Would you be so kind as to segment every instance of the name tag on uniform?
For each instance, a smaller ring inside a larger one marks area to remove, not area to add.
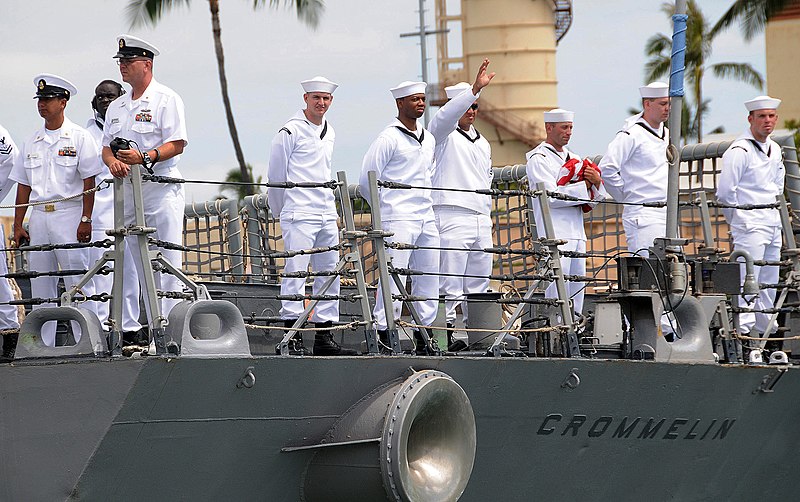
[[[58,156],[67,157],[76,157],[77,155],[76,148],[72,146],[67,146],[69,147],[64,147],[58,150]]]

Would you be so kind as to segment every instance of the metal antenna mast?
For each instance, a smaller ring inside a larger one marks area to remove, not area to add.
[[[425,25],[425,15],[424,4],[425,0],[419,0],[419,31],[400,34],[400,38],[411,37],[419,37],[420,42],[421,64],[422,69],[421,74],[422,81],[428,83],[427,60],[426,36],[441,33],[446,33],[450,30],[426,30]],[[426,126],[429,118],[429,106],[426,105],[424,113],[424,122]]]

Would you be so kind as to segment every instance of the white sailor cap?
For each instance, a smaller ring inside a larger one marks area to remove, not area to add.
[[[669,89],[668,84],[661,82],[656,81],[649,84],[645,86],[640,87],[639,91],[642,98],[659,98],[668,97]]]
[[[332,94],[338,87],[339,85],[322,76],[316,76],[311,79],[303,81],[300,83],[303,88],[305,93],[318,92],[328,93]]]
[[[472,85],[466,82],[461,82],[444,88],[447,98],[450,99],[454,98],[467,90],[472,88]]]
[[[34,99],[41,98],[63,98],[69,100],[71,96],[76,95],[77,91],[76,87],[69,81],[59,76],[53,74],[45,73],[36,76],[33,81],[37,90]]]
[[[574,112],[558,108],[556,108],[544,113],[544,122],[546,123],[569,122],[573,122],[574,116]]]
[[[777,109],[781,103],[780,99],[769,97],[771,96],[761,95],[763,96],[758,96],[744,103],[745,107],[749,112],[757,110],[766,109]]]
[[[117,37],[118,47],[118,52],[112,58],[128,59],[140,57],[152,59],[161,53],[155,46],[144,40],[134,36],[126,34],[122,34]]]
[[[395,99],[399,99],[416,94],[424,94],[427,84],[424,82],[419,82],[405,81],[392,88],[390,91]]]

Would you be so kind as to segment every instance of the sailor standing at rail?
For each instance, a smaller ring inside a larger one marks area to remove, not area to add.
[[[92,234],[92,213],[94,202],[94,192],[86,193],[82,197],[65,200],[60,200],[95,188],[95,176],[105,171],[97,153],[98,147],[88,132],[64,116],[68,100],[77,93],[75,86],[67,80],[52,74],[42,74],[35,77],[37,108],[45,123],[24,145],[19,159],[9,176],[18,183],[16,203],[14,222],[14,240],[18,245],[27,240],[32,245],[57,244],[71,244],[77,242],[90,242]],[[90,254],[87,248],[30,252],[29,269],[39,272],[54,272],[60,270],[88,270],[90,263]],[[58,298],[58,276],[39,276],[31,279],[31,293],[34,298]],[[49,321],[42,328],[42,338],[45,345],[55,346],[55,322]],[[29,203],[42,203],[33,205],[29,223],[30,234],[22,227]],[[65,288],[70,289],[78,282],[80,275],[69,275],[64,277]],[[87,297],[94,293],[91,281],[81,289]],[[76,342],[80,340],[81,334],[73,321],[73,335]],[[54,306],[52,302],[33,307]]]
[[[6,253],[2,252],[0,256],[0,333],[3,333],[2,354],[0,354],[0,361],[7,360],[13,358],[19,333],[11,332],[19,329],[19,321],[17,311],[17,306],[8,304],[14,297],[9,278],[4,277],[8,272]],[[9,176],[14,165],[20,156],[20,152],[8,131],[0,124],[0,202],[4,199],[14,186],[14,180]],[[4,226],[0,224],[0,248],[6,248],[6,242]]]
[[[623,127],[609,145],[600,163],[601,171],[606,190],[616,201],[631,204],[624,206],[622,219],[629,252],[648,257],[655,238],[666,236],[666,207],[645,207],[637,204],[657,202],[666,203],[668,172],[666,152],[669,142],[669,132],[664,123],[669,117],[670,104],[667,84],[658,81],[639,88],[644,111],[627,119]]]
[[[104,128],[102,158],[113,176],[124,179],[125,219],[127,225],[135,224],[132,184],[130,179],[131,165],[138,164],[152,169],[155,175],[180,178],[181,174],[177,166],[181,154],[188,143],[183,101],[177,93],[156,81],[153,74],[154,57],[160,54],[158,49],[144,40],[128,35],[117,36],[118,52],[112,57],[117,59],[122,79],[132,87],[131,92],[121,96],[108,106]],[[180,245],[183,239],[184,189],[182,184],[142,181],[142,190],[145,225],[156,229],[149,237]],[[181,281],[171,274],[155,272],[155,287],[161,291],[182,291]],[[139,277],[140,283],[144,283],[142,264],[139,248],[135,243],[136,235],[127,239]],[[182,254],[180,250],[159,249],[163,257],[177,269],[182,267]],[[119,150],[115,156],[108,144],[117,137],[135,141],[134,148]],[[161,302],[161,314],[166,317],[171,309],[180,300],[163,298]],[[152,323],[154,313],[148,312],[148,317]]]
[[[573,128],[574,112],[561,109],[554,109],[544,113],[546,139],[535,148],[526,154],[527,162],[526,171],[530,187],[535,188],[538,183],[544,183],[546,191],[564,194],[583,201],[573,201],[554,198],[549,199],[553,226],[557,239],[565,239],[567,243],[558,247],[563,251],[586,252],[586,235],[584,225],[584,213],[589,211],[607,195],[601,180],[599,168],[587,159],[582,159],[565,148],[571,137]],[[586,258],[568,257],[561,257],[561,267],[565,275],[586,275]],[[573,301],[573,309],[579,316],[582,312],[585,286],[580,282],[566,281],[567,290]],[[543,233],[544,226],[540,205],[534,203],[534,214],[539,237],[546,237]],[[547,298],[557,298],[556,283],[552,281],[544,293]]]
[[[489,286],[489,279],[492,269],[492,255],[481,251],[492,246],[491,196],[474,193],[434,190],[432,194],[433,208],[442,248],[457,248],[465,251],[440,250],[440,273],[439,292],[446,297],[446,320],[449,329],[455,327],[457,305],[461,304],[464,322],[468,326],[467,304],[462,303],[465,294],[486,292]],[[444,88],[449,100],[436,112],[428,127],[436,141],[433,187],[469,190],[490,189],[493,177],[490,143],[473,126],[479,110],[478,100],[481,89],[488,85],[494,76],[494,72],[487,74],[488,59],[483,60],[473,85],[464,82]],[[448,329],[448,345],[452,344],[453,332]]]
[[[123,342],[128,343],[147,342],[139,339],[141,327],[139,320],[140,307],[139,300],[139,284],[130,248],[126,246],[123,268],[124,297],[122,304],[122,312],[121,329],[123,333]],[[126,92],[120,83],[112,80],[102,80],[95,89],[95,93],[91,101],[94,117],[88,120],[86,128],[98,145],[98,157],[102,154],[102,142],[106,111],[110,103]],[[114,200],[113,186],[96,192],[93,214],[92,241],[100,241],[108,238],[106,231],[114,228]],[[113,274],[102,275],[98,274],[93,277],[96,293],[111,293],[113,281]],[[109,302],[94,302],[101,323],[105,323],[109,316]],[[101,248],[90,248],[90,263],[94,263],[103,257],[105,250]],[[105,170],[95,180],[96,186],[111,175]]]
[[[722,166],[716,194],[718,201],[728,205],[769,204],[776,202],[776,196],[783,196],[784,190],[785,167],[783,163],[781,147],[769,137],[775,127],[778,117],[777,110],[782,100],[765,96],[759,96],[744,103],[748,114],[749,128],[731,144],[722,157]],[[754,260],[779,261],[782,242],[782,226],[778,208],[750,210],[723,208],[723,214],[729,224],[735,250],[746,250]],[[739,313],[741,335],[749,335],[753,330],[767,338],[771,333],[765,333],[771,315],[761,312]],[[740,297],[739,306],[751,305],[756,311],[774,308],[775,289],[762,289],[756,299]],[[779,266],[754,266],[756,281],[761,284],[776,284],[779,278]],[[763,347],[763,341],[757,345]]]
[[[431,326],[435,319],[438,305],[439,237],[435,223],[430,189],[423,188],[403,189],[379,188],[379,200],[371,200],[370,205],[379,204],[384,231],[394,233],[386,241],[415,245],[427,248],[410,250],[387,249],[387,254],[392,260],[393,268],[409,268],[423,274],[412,276],[411,295],[426,298],[413,303],[424,325]],[[390,90],[398,110],[397,118],[384,129],[370,147],[363,160],[362,170],[359,183],[361,194],[368,198],[369,191],[368,172],[374,170],[379,181],[396,182],[421,187],[431,187],[435,144],[436,140],[417,120],[424,114],[426,103],[425,90],[427,83],[405,81]],[[389,339],[382,291],[378,288],[374,313],[380,341],[388,347]],[[429,353],[419,330],[414,329],[413,334],[417,355],[423,355]],[[394,318],[400,318],[401,301],[393,301]],[[400,293],[393,282],[390,288],[394,295]],[[405,284],[406,277],[402,276],[401,280]]]
[[[324,117],[333,101],[333,93],[339,85],[324,77],[318,76],[301,83],[306,108],[299,111],[285,123],[273,139],[267,176],[269,182],[326,182],[332,180],[331,167],[335,136],[335,130]],[[334,193],[330,188],[301,188],[287,189],[270,187],[267,194],[270,210],[279,216],[285,250],[306,250],[318,247],[335,246],[340,242]],[[340,347],[334,340],[329,328],[339,320],[339,300],[321,300],[310,317],[317,328],[313,350],[314,355],[355,355],[356,351]],[[310,261],[314,272],[333,271],[338,263],[338,253],[332,250],[323,253],[301,254],[286,259],[285,272],[306,272]],[[292,327],[304,310],[303,302],[282,300],[280,314],[286,327]],[[280,295],[305,295],[306,278],[282,278]],[[298,355],[308,354],[300,333],[295,333],[290,346],[290,353]],[[337,275],[325,295],[340,295],[340,279]],[[320,276],[314,278],[313,294],[319,294],[328,277]]]

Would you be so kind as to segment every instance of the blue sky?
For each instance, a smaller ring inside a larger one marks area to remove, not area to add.
[[[417,0],[329,0],[319,30],[312,31],[296,21],[292,12],[283,9],[252,12],[250,0],[222,2],[222,32],[230,90],[245,156],[259,175],[266,172],[269,144],[274,133],[302,104],[300,81],[320,73],[341,84],[328,117],[338,132],[333,168],[346,171],[351,182],[356,181],[364,151],[397,111],[387,89],[401,81],[420,78],[419,48],[413,38],[400,39],[398,34],[415,30],[418,25]],[[156,78],[182,95],[186,105],[190,143],[179,166],[186,179],[221,180],[236,164],[221,103],[207,2],[194,0],[190,9],[182,8],[170,14],[155,28],[128,29],[121,0],[72,0],[55,3],[50,0],[6,0],[0,34],[4,65],[0,80],[0,121],[20,143],[42,124],[35,109],[33,78],[39,72],[57,73],[75,82],[80,93],[71,100],[66,114],[81,125],[91,116],[90,101],[95,84],[104,78],[120,79],[114,59],[116,35],[126,31],[151,41],[163,51],[155,66]],[[574,0],[574,25],[559,46],[557,58],[559,106],[576,111],[575,132],[570,146],[581,155],[601,154],[638,98],[637,87],[643,83],[644,43],[655,32],[671,33],[670,20],[660,11],[661,0]],[[712,99],[706,130],[721,125],[734,134],[744,129],[746,114],[741,103],[760,93],[745,84],[720,81],[711,76],[705,81],[705,94]],[[712,61],[748,62],[765,74],[763,36],[747,44],[734,29],[716,40]],[[729,6],[729,0],[700,0],[701,7],[712,22]],[[187,201],[212,199],[218,189],[204,185],[187,185]],[[428,27],[433,27],[433,0],[426,1]],[[435,56],[434,40],[430,37],[428,56]],[[435,77],[435,61],[429,62],[429,72]]]

